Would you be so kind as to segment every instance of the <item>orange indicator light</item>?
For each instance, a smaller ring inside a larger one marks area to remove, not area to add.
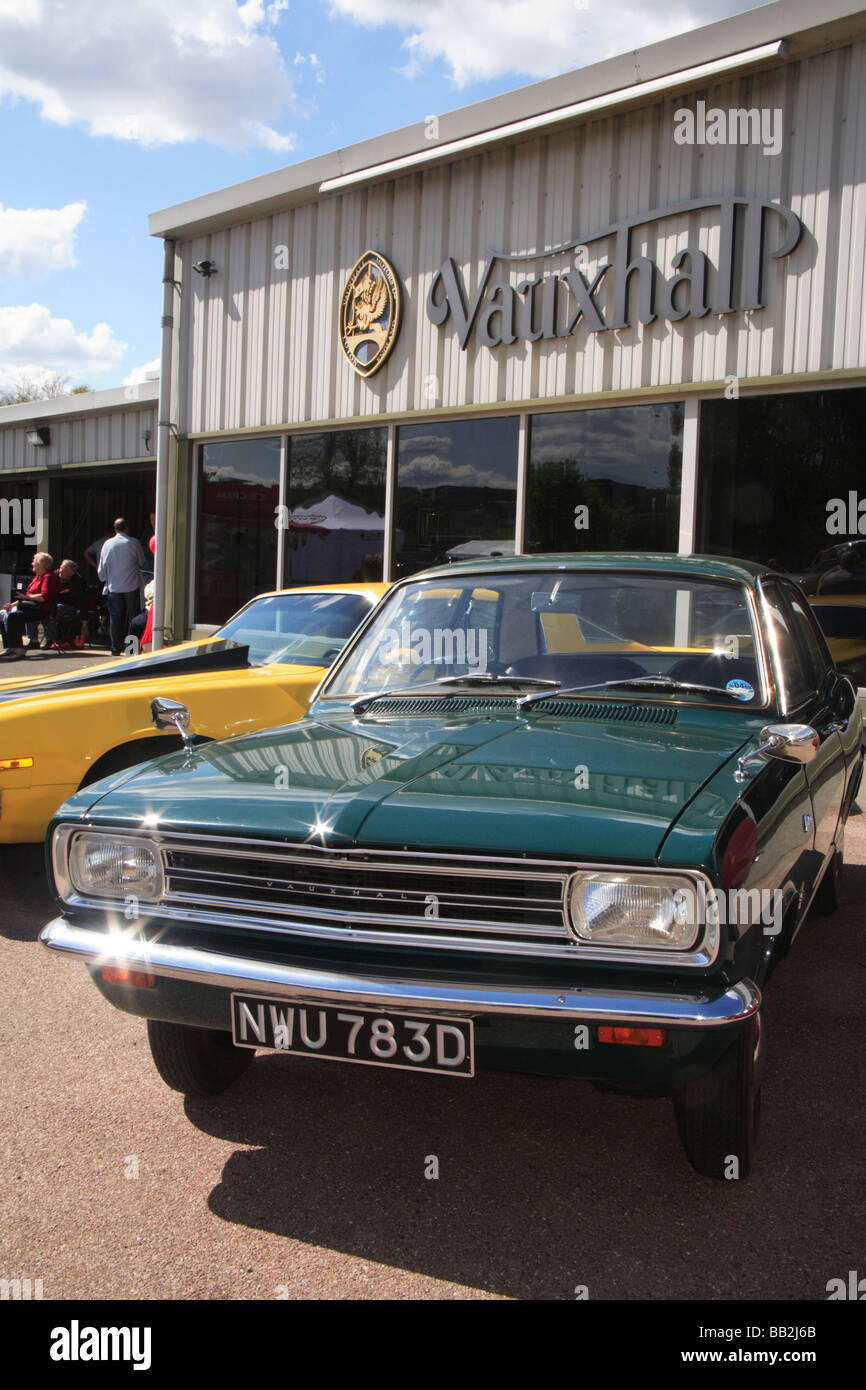
[[[667,1040],[667,1030],[639,1027],[609,1026],[598,1026],[598,1038],[599,1042],[625,1045],[658,1047],[664,1046]]]
[[[114,966],[103,966],[100,971],[103,980],[108,983],[123,984],[129,984],[139,987],[155,987],[155,977],[151,974]]]

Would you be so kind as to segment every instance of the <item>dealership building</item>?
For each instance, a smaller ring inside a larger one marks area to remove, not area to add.
[[[28,577],[35,547],[47,550],[59,561],[63,556],[74,560],[88,573],[84,551],[111,530],[113,519],[121,513],[141,523],[135,530],[143,530],[155,499],[158,382],[151,380],[138,384],[0,408],[0,603],[8,600],[14,578]]]
[[[165,242],[159,396],[151,427],[156,433],[157,625],[168,641],[219,623],[253,593],[282,585],[400,577],[435,564],[485,555],[623,549],[733,554],[805,571],[818,551],[857,533],[866,421],[866,12],[842,1],[781,0],[683,35],[346,148],[154,214],[149,229]],[[45,421],[6,420],[0,411],[0,489],[28,476],[45,488],[39,445],[7,446],[4,435]],[[100,459],[56,460],[59,472],[97,470]],[[107,444],[133,473],[153,465]],[[151,399],[119,403],[120,413],[154,409]],[[130,449],[149,429],[141,415],[130,428]]]

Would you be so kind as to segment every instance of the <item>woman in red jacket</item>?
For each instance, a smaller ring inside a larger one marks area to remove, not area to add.
[[[25,658],[28,649],[23,646],[23,637],[27,623],[47,617],[53,612],[60,581],[54,570],[54,559],[48,552],[36,552],[32,561],[34,576],[24,596],[4,605],[0,612],[0,628],[6,650],[0,656],[0,660],[9,661]]]

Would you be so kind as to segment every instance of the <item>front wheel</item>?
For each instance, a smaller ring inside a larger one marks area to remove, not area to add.
[[[682,1085],[674,1095],[674,1106],[681,1139],[693,1167],[701,1174],[716,1178],[745,1178],[751,1170],[759,1123],[761,1094],[760,1083],[763,1045],[760,1015],[755,1015],[739,1031],[736,1039],[719,1060],[708,1072]]]
[[[230,1033],[147,1019],[148,1040],[153,1060],[162,1079],[171,1088],[191,1097],[213,1096],[226,1089],[249,1067],[254,1055],[254,1050],[235,1047]]]

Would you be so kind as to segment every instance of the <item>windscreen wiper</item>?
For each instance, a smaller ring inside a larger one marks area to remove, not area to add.
[[[705,693],[723,696],[738,703],[742,703],[740,696],[725,688],[677,680],[671,677],[659,675],[659,676],[636,677],[598,682],[578,687],[559,689],[557,693],[561,696],[578,694],[593,690],[617,688],[630,689],[640,689],[644,688]],[[545,692],[536,692],[519,698],[517,702],[519,709],[529,708],[535,703],[546,698]]]
[[[559,681],[516,675],[512,676],[502,675],[486,672],[443,677],[436,681],[399,688],[387,689],[374,693],[369,693],[359,697],[351,702],[352,711],[357,712],[380,699],[404,696],[448,686],[453,688],[444,692],[448,696],[455,696],[460,688],[469,685],[500,685],[545,687],[538,693],[542,695],[560,687]]]

